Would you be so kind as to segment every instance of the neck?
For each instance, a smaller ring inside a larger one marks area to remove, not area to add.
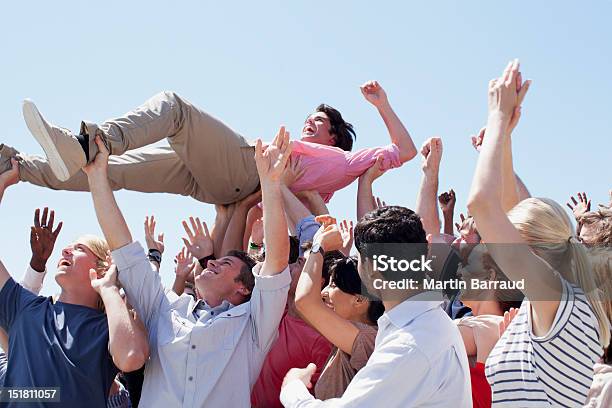
[[[503,316],[503,312],[498,301],[492,300],[485,300],[483,301],[479,301],[474,303],[472,310],[474,316],[485,315],[494,315]]]
[[[383,300],[383,304],[385,308],[385,312],[389,312],[389,311],[411,297],[423,292],[423,290],[419,289],[412,290],[404,290],[400,291],[396,290],[381,291],[381,299],[390,299],[388,300]]]
[[[203,291],[204,292],[200,292],[201,296],[201,299],[205,301],[207,305],[214,308],[222,304],[224,299],[221,296]]]
[[[301,317],[295,305],[295,297],[294,293],[292,296],[291,293],[288,297],[287,302],[287,311],[288,315],[295,318],[300,318],[301,320]]]
[[[94,309],[98,308],[99,295],[95,292],[92,294],[85,294],[72,291],[62,288],[61,294],[57,300],[64,303],[77,305],[89,307]]]

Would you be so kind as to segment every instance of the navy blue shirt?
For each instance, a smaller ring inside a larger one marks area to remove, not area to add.
[[[10,278],[0,292],[0,326],[9,334],[8,366],[3,387],[60,387],[60,404],[52,404],[64,407],[105,407],[112,382],[118,371],[113,362],[108,349],[109,335],[106,315],[101,311],[87,307],[59,302],[53,303],[53,299],[34,295]],[[42,403],[33,404],[15,403],[15,407],[26,407],[43,406]]]

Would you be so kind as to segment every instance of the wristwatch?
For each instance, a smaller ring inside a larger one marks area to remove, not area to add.
[[[323,248],[319,242],[315,242],[312,246],[310,253],[320,253],[323,257],[325,256],[325,252]]]

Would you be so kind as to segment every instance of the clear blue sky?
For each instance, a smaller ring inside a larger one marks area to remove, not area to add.
[[[458,196],[457,211],[463,211],[476,159],[468,137],[486,121],[486,88],[488,80],[499,74],[509,59],[520,57],[524,74],[534,82],[523,108],[523,118],[514,135],[515,166],[533,194],[565,202],[570,194],[584,190],[597,202],[606,202],[610,184],[612,55],[610,51],[612,0],[581,2],[565,1],[531,2],[453,1],[385,2],[347,1],[311,2],[163,2],[159,1],[51,2],[16,1],[3,6],[0,31],[2,58],[2,96],[0,100],[0,141],[29,153],[43,153],[21,119],[21,99],[32,97],[48,120],[77,131],[81,119],[100,121],[123,113],[161,90],[173,90],[222,119],[248,137],[270,139],[280,124],[285,124],[298,137],[303,120],[320,101],[339,108],[358,131],[357,148],[386,144],[389,138],[379,116],[360,94],[358,86],[369,78],[380,81],[418,146],[429,136],[442,136],[444,145],[440,190],[454,187]],[[57,192],[22,183],[8,190],[0,208],[2,220],[1,258],[14,276],[20,277],[30,257],[29,231],[35,207],[51,206],[65,225],[49,264],[51,271],[42,293],[48,295],[59,290],[52,276],[62,246],[84,233],[100,234],[88,193]],[[173,257],[180,248],[180,220],[192,214],[212,221],[214,208],[185,197],[119,192],[116,196],[136,239],[143,239],[142,224],[145,214],[155,214],[168,243],[162,270],[164,283],[173,281]],[[387,174],[375,186],[375,192],[389,203],[413,207],[420,176],[420,157]],[[355,185],[337,193],[329,207],[334,215],[355,218]]]

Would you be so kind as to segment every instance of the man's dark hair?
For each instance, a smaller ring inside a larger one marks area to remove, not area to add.
[[[427,244],[426,234],[419,216],[413,211],[407,208],[399,206],[388,206],[373,210],[365,214],[362,219],[358,222],[354,230],[355,241],[355,245],[359,253],[368,257],[373,254],[369,254],[366,247],[369,244],[401,243],[418,244]]]
[[[351,151],[353,146],[353,139],[356,139],[356,133],[354,130],[352,125],[344,120],[340,112],[334,108],[326,104],[321,104],[316,108],[316,112],[321,112],[326,114],[330,121],[331,126],[330,131],[335,137],[335,142],[334,146],[338,147],[346,151]]]
[[[333,264],[336,260],[344,259],[345,257],[343,253],[337,250],[325,252],[323,260],[322,272],[322,276],[324,281],[322,288],[326,287],[329,283],[330,275],[330,269]],[[312,246],[312,241],[307,241],[302,244],[301,248],[303,251],[307,251],[311,250]]]
[[[250,256],[245,252],[236,250],[232,250],[227,252],[227,256],[231,256],[240,259],[243,263],[239,274],[234,281],[241,282],[251,293],[255,285],[255,278],[253,274],[253,269],[257,262]],[[248,297],[250,299],[250,293]]]
[[[300,244],[298,239],[294,236],[289,236],[289,242],[290,246],[289,257],[288,263],[291,264],[297,262],[299,255]]]
[[[362,295],[365,290],[360,279],[357,268],[358,262],[355,257],[348,257],[343,259],[338,259],[333,262],[330,268],[330,281],[343,292],[353,295]],[[367,313],[368,319],[372,324],[376,324],[377,320],[384,312],[384,306],[382,302],[378,300],[374,300],[370,299]]]

